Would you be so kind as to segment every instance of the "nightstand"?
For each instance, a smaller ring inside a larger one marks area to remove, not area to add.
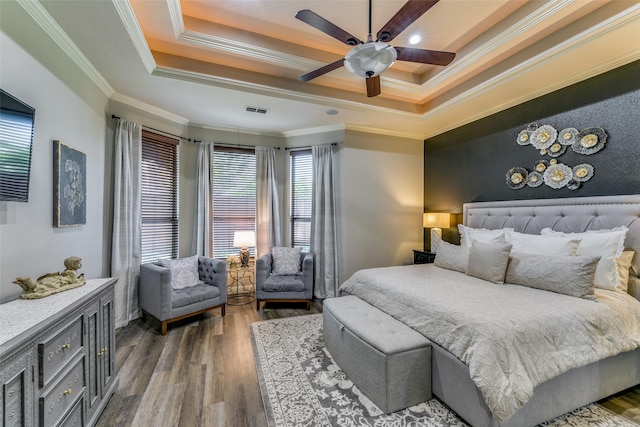
[[[436,254],[432,252],[425,251],[419,250],[413,250],[414,255],[413,262],[415,264],[422,264],[433,263],[435,259]]]

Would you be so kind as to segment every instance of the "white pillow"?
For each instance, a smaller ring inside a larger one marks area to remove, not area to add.
[[[601,257],[596,270],[595,279],[595,286],[599,288],[614,290],[620,290],[624,289],[625,293],[628,285],[628,270],[626,274],[626,279],[620,276],[618,266],[618,258],[624,266],[627,262],[630,264],[633,257],[633,253],[620,259],[623,253],[626,234],[628,229],[625,225],[611,229],[597,230],[592,230],[580,233],[563,233],[546,228],[541,231],[542,235],[555,236],[562,236],[568,238],[579,238],[581,241],[576,251],[576,255],[597,256]]]
[[[469,253],[469,249],[464,246],[452,244],[442,240],[439,244],[438,251],[435,256],[434,265],[438,267],[460,272],[465,273],[467,268]]]
[[[611,257],[601,258],[596,270],[595,279],[595,286],[599,288],[626,293],[628,292],[629,273],[634,255],[634,251],[624,251],[619,257],[615,258]]]
[[[278,275],[284,275],[297,274],[300,270],[300,258],[301,248],[279,247],[272,247],[271,252],[273,260],[273,274]]]
[[[599,230],[592,230],[580,233],[566,233],[555,231],[549,228],[544,228],[541,232],[542,235],[548,235],[563,236],[569,238],[573,238],[582,239],[577,251],[577,255],[587,255],[605,257],[612,257],[616,258],[620,256],[624,249],[624,242],[628,229],[625,225],[611,229]]]
[[[568,256],[533,254],[527,253],[511,252],[509,264],[506,271],[505,278],[506,283],[515,284],[587,299],[595,300],[593,280],[598,260],[598,257],[584,256]]]
[[[469,252],[466,274],[472,276],[491,282],[499,284],[503,284],[505,280],[505,274],[509,260],[509,256],[512,246],[511,244],[505,242],[488,244],[475,239]]]
[[[491,230],[482,228],[473,228],[460,224],[458,224],[461,240],[461,245],[468,248],[471,248],[473,241],[477,240],[483,243],[491,244],[494,243],[504,243],[506,240],[506,235],[505,233],[513,230],[513,228],[508,228]]]
[[[556,255],[571,256],[576,255],[576,251],[581,239],[572,239],[562,236],[539,235],[529,234],[512,231],[508,234],[507,239],[513,246],[513,250],[517,252],[547,255]]]
[[[159,260],[162,266],[169,268],[171,272],[172,285],[173,289],[180,289],[196,285],[203,282],[199,281],[198,266],[198,256],[196,255],[191,257],[179,259],[163,259]]]

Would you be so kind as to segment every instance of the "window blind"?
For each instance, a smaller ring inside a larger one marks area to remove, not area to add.
[[[28,201],[29,189],[30,163],[32,148],[33,126],[33,112],[27,113],[10,110],[3,105],[0,109],[0,201]]]
[[[178,146],[179,140],[145,130],[142,130],[142,155],[141,176],[142,180],[141,203],[141,214],[142,218],[141,231],[141,263],[152,262],[162,258],[178,258],[178,252]]]
[[[291,214],[290,221],[292,247],[301,247],[308,252],[310,245],[311,223],[312,203],[312,157],[311,150],[291,151],[290,158],[290,210]]]
[[[214,146],[213,175],[213,210],[214,256],[220,258],[225,258],[230,255],[237,255],[241,249],[233,246],[234,231],[255,230],[256,210],[256,163],[254,150],[240,149]],[[255,248],[249,248],[251,255],[255,256]]]

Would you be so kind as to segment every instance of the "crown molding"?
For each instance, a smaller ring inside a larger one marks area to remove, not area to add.
[[[156,64],[150,49],[147,43],[143,33],[139,25],[129,1],[111,0],[114,6],[145,68],[150,75],[156,67]]]
[[[156,107],[145,103],[125,95],[116,92],[111,97],[112,100],[145,112],[174,123],[181,126],[185,126],[189,125],[189,120],[185,118]]]
[[[167,5],[169,13],[174,36],[177,40],[185,30],[182,12],[179,0],[166,0]]]
[[[31,0],[17,0],[17,2],[45,32],[96,86],[109,98],[115,91],[105,79],[84,55],[73,41],[69,37],[49,13],[40,2]]]
[[[169,78],[178,79],[195,83],[211,85],[217,87],[233,90],[238,90],[250,93],[268,96],[272,96],[305,102],[319,102],[326,106],[338,108],[345,108],[365,112],[374,112],[397,115],[405,117],[419,117],[418,113],[403,111],[388,107],[365,104],[359,102],[307,94],[295,91],[277,88],[270,86],[215,76],[172,68],[159,66],[153,71],[152,75]]]

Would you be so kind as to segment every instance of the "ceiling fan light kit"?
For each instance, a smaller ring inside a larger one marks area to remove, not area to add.
[[[393,65],[397,58],[396,50],[388,44],[381,42],[372,42],[359,45],[350,50],[346,55],[344,59],[344,67],[352,73],[361,77],[373,77],[379,75]]]
[[[380,75],[394,64],[396,60],[446,66],[455,58],[455,53],[414,48],[392,47],[388,43],[396,37],[440,0],[409,0],[383,27],[377,34],[377,40],[373,40],[371,28],[372,14],[372,0],[369,0],[369,32],[366,43],[322,17],[307,9],[298,11],[295,17],[334,38],[350,46],[354,46],[342,59],[307,73],[299,76],[299,80],[308,81],[332,71],[343,66],[353,74],[366,78],[367,97],[372,97],[380,94]]]

